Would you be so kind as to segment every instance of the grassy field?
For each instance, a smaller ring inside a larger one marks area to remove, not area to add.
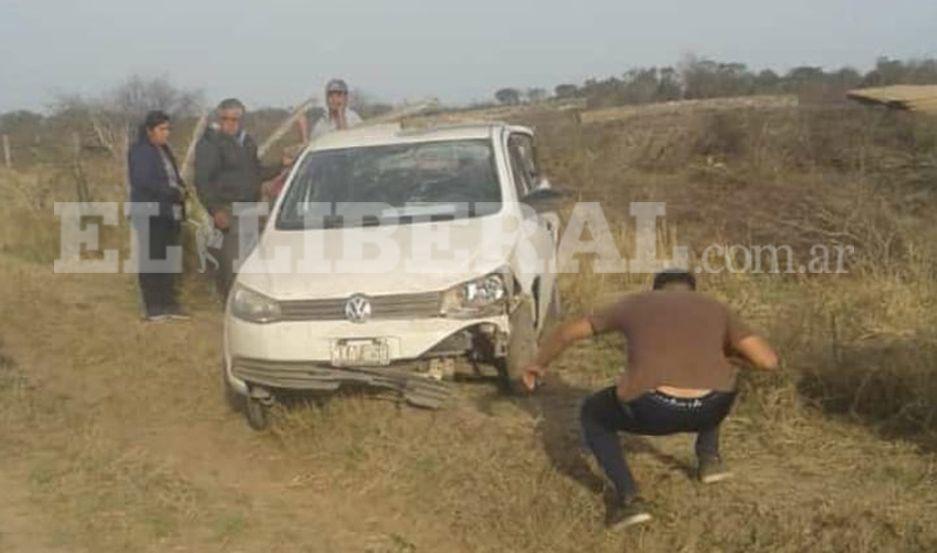
[[[609,383],[623,362],[615,339],[601,339],[567,352],[538,396],[510,399],[499,396],[492,382],[462,382],[450,407],[436,412],[412,409],[384,396],[341,394],[324,403],[279,408],[271,432],[256,434],[224,404],[219,381],[220,317],[205,280],[194,274],[185,279],[185,300],[194,316],[191,322],[153,326],[140,322],[133,275],[60,275],[50,270],[58,248],[51,201],[74,200],[73,172],[48,166],[0,174],[0,480],[0,551],[687,551],[937,551],[937,373],[937,305],[935,201],[937,142],[933,122],[858,110],[802,106],[797,108],[662,114],[584,126],[568,113],[526,113],[521,121],[538,127],[541,156],[554,183],[570,188],[583,201],[600,201],[612,222],[624,225],[631,200],[667,201],[667,241],[688,245],[696,256],[708,244],[789,244],[799,257],[817,243],[855,246],[844,275],[705,275],[700,284],[706,292],[725,300],[766,334],[786,360],[784,372],[744,374],[740,402],[724,427],[723,450],[738,477],[717,487],[702,488],[693,481],[690,437],[622,440],[657,517],[652,525],[616,534],[602,529],[604,483],[581,449],[574,415],[582,396]],[[583,314],[613,295],[648,286],[646,275],[601,275],[586,271],[560,280],[568,315]],[[103,159],[86,162],[96,199],[121,199],[120,168]],[[122,244],[123,232],[105,235],[105,244]],[[622,251],[629,249],[628,232],[620,232]]]

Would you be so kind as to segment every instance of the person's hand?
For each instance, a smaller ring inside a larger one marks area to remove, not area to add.
[[[273,180],[269,180],[261,183],[261,196],[265,201],[269,201],[274,198],[272,193],[273,187]]]
[[[223,231],[228,229],[230,225],[230,217],[227,211],[223,209],[214,212],[213,217],[213,221],[216,228]]]
[[[523,369],[522,380],[527,390],[531,392],[535,391],[544,375],[545,375],[545,370],[542,366],[532,363]]]

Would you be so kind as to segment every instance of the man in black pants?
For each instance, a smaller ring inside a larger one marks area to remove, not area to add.
[[[651,520],[646,502],[638,496],[637,486],[622,453],[617,432],[656,436],[680,433],[697,433],[698,479],[704,483],[716,482],[731,476],[719,454],[718,431],[735,398],[735,371],[726,354],[737,353],[760,369],[775,369],[779,365],[777,356],[764,339],[754,334],[720,302],[695,292],[695,278],[685,271],[671,270],[656,274],[652,291],[629,295],[615,304],[590,316],[569,322],[560,327],[545,341],[534,362],[525,369],[524,382],[533,391],[548,364],[574,342],[609,331],[618,331],[626,337],[628,345],[628,368],[616,384],[586,398],[581,410],[581,423],[586,443],[615,487],[616,499],[606,521],[610,527],[620,527]]]

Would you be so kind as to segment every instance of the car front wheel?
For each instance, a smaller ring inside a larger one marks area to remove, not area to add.
[[[245,416],[250,427],[255,430],[262,431],[267,429],[270,421],[269,414],[269,408],[262,400],[250,397],[246,399],[245,411]]]
[[[534,360],[537,349],[537,334],[532,313],[532,305],[530,299],[526,298],[516,306],[510,318],[510,333],[506,357],[498,359],[497,366],[502,390],[509,394],[521,394],[526,390],[523,382],[523,370]]]

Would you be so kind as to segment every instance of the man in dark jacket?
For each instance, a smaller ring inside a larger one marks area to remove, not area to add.
[[[275,176],[281,170],[280,166],[264,167],[258,157],[256,144],[251,136],[247,134],[242,125],[245,109],[244,105],[233,97],[221,102],[216,110],[217,122],[205,132],[196,145],[195,156],[195,182],[201,202],[212,216],[215,225],[224,235],[220,249],[214,252],[219,265],[216,274],[216,285],[221,297],[225,300],[237,270],[235,260],[242,261],[251,245],[244,244],[244,254],[240,257],[239,228],[237,217],[232,214],[232,204],[238,202],[259,202],[261,183]]]
[[[130,184],[131,217],[139,243],[140,266],[139,279],[146,319],[150,321],[157,321],[172,318],[187,318],[181,311],[175,296],[175,273],[182,267],[164,267],[159,265],[168,261],[168,248],[179,245],[180,222],[183,218],[184,188],[175,159],[168,145],[170,130],[170,117],[162,111],[152,111],[147,114],[137,139],[128,152],[128,160]],[[147,212],[145,204],[158,204],[158,212],[152,215]]]

